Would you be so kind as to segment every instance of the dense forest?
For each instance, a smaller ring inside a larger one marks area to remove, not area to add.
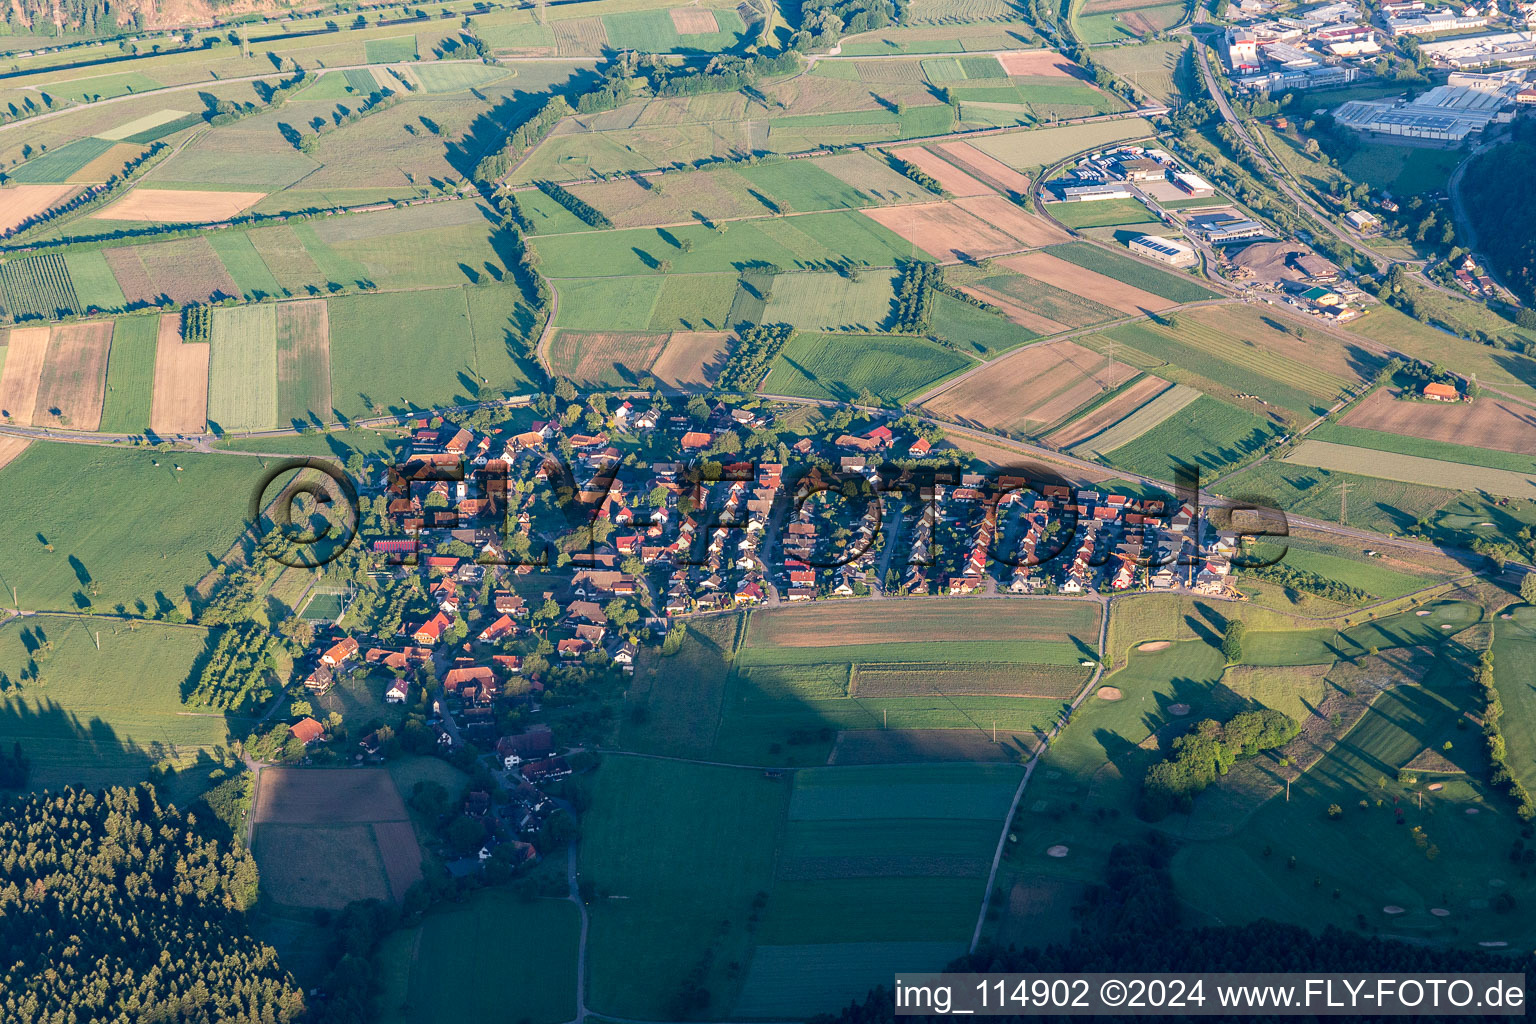
[[[1354,934],[1330,927],[1316,934],[1299,927],[1263,920],[1241,926],[1190,928],[1181,926],[1180,905],[1168,866],[1174,849],[1170,840],[1153,833],[1140,841],[1118,844],[1110,853],[1105,882],[1088,892],[1069,943],[1040,949],[980,950],[949,965],[953,972],[1147,972],[1170,971],[1246,972],[1519,972],[1536,973],[1536,957],[1441,949]],[[896,1020],[890,992],[878,987],[861,1003],[853,1004],[836,1016],[819,1018],[814,1024],[883,1024]],[[1094,1021],[1133,1021],[1137,1016],[1095,1016]],[[902,1024],[918,1024],[938,1018],[902,1016]],[[1066,1017],[993,1018],[1042,1022]],[[1330,1021],[1377,1018],[1333,1016]],[[1252,1015],[1247,1021],[1275,1019]]]
[[[1462,178],[1460,193],[1475,235],[1478,249],[1484,254],[1501,280],[1528,300],[1536,295],[1536,194],[1511,180],[1511,168],[1528,167],[1536,160],[1536,124],[1526,118],[1514,123],[1512,141],[1482,153],[1470,162]]]
[[[303,1011],[302,993],[279,964],[276,951],[249,936],[244,915],[256,898],[257,868],[250,852],[209,837],[195,819],[159,802],[151,786],[95,792],[74,791],[17,797],[0,805],[0,948],[6,951],[0,986],[0,1020],[22,1022],[220,1021],[280,1024],[297,1019]]]

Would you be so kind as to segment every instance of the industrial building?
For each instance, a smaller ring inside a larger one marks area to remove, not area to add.
[[[1183,242],[1158,236],[1147,235],[1132,239],[1127,245],[1134,254],[1172,266],[1181,267],[1193,265],[1199,260],[1194,249]]]
[[[1459,31],[1486,26],[1489,20],[1485,14],[1470,15],[1442,9],[1417,12],[1400,17],[1386,16],[1385,22],[1388,33],[1395,37],[1410,35],[1425,35],[1453,31]]]
[[[1198,198],[1214,195],[1215,190],[1213,186],[1202,178],[1194,174],[1187,172],[1178,171],[1173,174],[1173,183],[1182,191],[1192,197]]]
[[[1260,223],[1230,212],[1215,212],[1193,216],[1189,221],[1190,228],[1203,236],[1213,245],[1222,245],[1266,235],[1268,230]]]
[[[1362,133],[1439,141],[1455,144],[1495,123],[1511,121],[1514,85],[1495,91],[1478,88],[1439,85],[1410,102],[1400,99],[1387,101],[1359,100],[1346,102],[1332,112],[1335,122]]]
[[[1166,177],[1166,170],[1158,161],[1145,157],[1121,159],[1116,162],[1116,170],[1126,181],[1142,181],[1159,180]]]
[[[1293,89],[1298,90],[1314,90],[1341,87],[1356,81],[1359,76],[1358,68],[1347,66],[1322,65],[1313,67],[1289,68],[1237,78],[1236,84],[1241,90],[1269,93]]]
[[[1536,35],[1529,31],[1488,34],[1430,42],[1421,44],[1420,51],[1436,65],[1459,69],[1499,64],[1525,64],[1536,60]]]
[[[1074,202],[1132,198],[1133,195],[1128,186],[1122,183],[1101,183],[1088,185],[1068,186],[1060,190],[1061,198],[1065,201]]]

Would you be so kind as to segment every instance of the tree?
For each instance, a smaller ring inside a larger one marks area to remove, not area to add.
[[[1525,575],[1521,581],[1519,590],[1521,599],[1529,604],[1536,604],[1536,571]]]
[[[1241,661],[1243,639],[1246,627],[1242,619],[1233,618],[1228,620],[1222,642],[1222,652],[1228,664],[1235,664]]]
[[[301,718],[313,716],[313,708],[309,702],[302,700],[296,700],[291,703],[290,708],[290,712],[291,716]]]

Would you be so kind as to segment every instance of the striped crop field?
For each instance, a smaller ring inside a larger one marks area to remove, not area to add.
[[[1483,491],[1494,495],[1536,499],[1536,475],[1467,465],[1322,441],[1305,440],[1284,458],[1286,462],[1330,471],[1352,473],[1401,482],[1470,491]]]
[[[1100,432],[1071,447],[1068,451],[1079,457],[1092,458],[1113,450],[1139,437],[1176,414],[1201,397],[1202,392],[1183,385],[1173,385],[1132,413]]]

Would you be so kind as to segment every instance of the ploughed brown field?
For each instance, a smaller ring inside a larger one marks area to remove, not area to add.
[[[205,191],[187,190],[150,189],[141,187],[135,189],[122,199],[92,214],[92,218],[125,221],[143,221],[163,223],[200,223],[220,221],[232,217],[257,203],[267,195],[262,192]]]
[[[729,332],[702,332],[673,332],[648,372],[661,385],[682,390],[710,387],[725,363]]]
[[[1091,437],[1127,416],[1170,386],[1169,382],[1154,376],[1145,376],[1115,397],[1086,415],[1068,425],[1049,434],[1046,439],[1052,444],[1064,448]]]
[[[18,227],[29,218],[43,212],[75,191],[77,186],[63,182],[63,184],[48,184],[18,185],[0,189],[0,232],[10,231]]]
[[[1004,266],[1030,277],[1071,293],[1091,298],[1094,302],[1128,313],[1141,313],[1161,310],[1177,304],[1173,301],[1137,288],[1043,252],[1035,252],[1010,257],[1000,261]]]
[[[179,314],[165,314],[159,320],[150,424],[152,432],[160,435],[202,433],[206,428],[210,347],[208,343],[182,343]]]
[[[965,142],[939,143],[936,148],[949,160],[975,176],[1006,190],[1027,195],[1031,180],[1025,175]]]
[[[47,353],[50,331],[47,327],[17,327],[10,331],[7,340],[7,356],[0,370],[0,416],[18,426],[32,426],[41,376]]]
[[[1110,363],[1105,357],[1070,341],[1027,346],[1000,359],[988,367],[987,372],[972,375],[923,404],[936,414],[990,429],[1026,431],[1052,424],[1135,372],[1130,366],[1118,362]]]
[[[1344,425],[1445,442],[1506,451],[1536,456],[1536,411],[1486,395],[1472,402],[1446,403],[1402,400],[1383,388],[1375,392],[1352,409],[1341,421]]]
[[[951,195],[964,197],[989,194],[993,192],[991,188],[928,149],[918,146],[910,146],[892,150],[893,155],[912,164],[932,177]]]
[[[1026,246],[1010,234],[975,217],[952,201],[863,209],[863,214],[941,260],[976,258],[1016,251]]]
[[[262,771],[253,813],[256,823],[311,824],[335,824],[409,820],[406,810],[391,776],[382,769],[345,770],[269,768]]]
[[[107,368],[113,328],[113,321],[58,325],[53,328],[46,360],[40,378],[33,416],[34,424],[56,424],[74,429],[93,431],[99,427],[105,393]]]

